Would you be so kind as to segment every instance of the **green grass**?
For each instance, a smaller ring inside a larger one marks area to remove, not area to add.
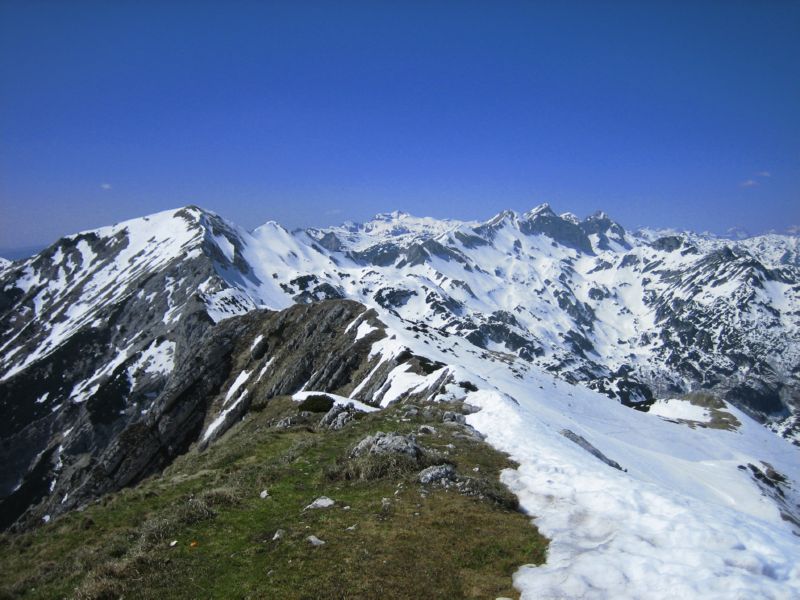
[[[720,399],[711,394],[703,392],[691,392],[683,397],[690,402],[690,404],[707,409],[709,416],[708,421],[704,423],[695,421],[681,420],[693,428],[697,426],[730,431],[734,431],[738,430],[741,424],[735,416],[726,410],[726,404]]]
[[[368,415],[337,432],[314,432],[304,427],[277,432],[268,425],[298,409],[296,404],[283,397],[263,404],[203,453],[189,451],[161,474],[133,488],[108,496],[81,512],[70,513],[34,531],[0,536],[0,598],[331,598],[491,598],[517,595],[511,584],[511,574],[522,564],[543,562],[547,545],[528,518],[487,493],[485,500],[436,487],[424,488],[414,481],[416,470],[407,467],[370,470],[370,477],[331,477],[356,442],[374,431],[414,432],[424,421],[420,418],[405,419],[394,409]],[[499,470],[511,466],[507,458],[483,443],[454,436],[454,429],[435,423],[438,435],[419,435],[419,442],[434,455],[455,464],[460,474],[474,478],[476,487],[507,499],[510,494],[498,483]],[[322,494],[335,499],[335,507],[305,512],[303,508]],[[315,548],[305,539],[313,534],[327,543]],[[280,540],[272,540],[278,529],[286,532]],[[269,490],[268,499],[258,497],[263,488]]]

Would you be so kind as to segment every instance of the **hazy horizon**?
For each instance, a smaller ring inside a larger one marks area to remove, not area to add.
[[[187,204],[199,204],[249,229],[271,219],[293,228],[366,220],[377,213],[399,210],[422,216],[479,221],[508,208],[522,212],[543,202],[582,217],[602,209],[628,229],[644,226],[724,233],[734,227],[756,234],[800,225],[800,26],[799,3],[638,3],[628,2],[502,3],[411,2],[398,6],[348,1],[331,8],[321,3],[194,2],[169,0],[150,5],[88,1],[31,3],[8,0],[0,10],[0,249],[48,245],[60,236]]]
[[[762,232],[753,232],[743,228],[734,227],[724,232],[701,231],[689,228],[678,228],[662,227],[652,224],[643,224],[633,227],[628,226],[616,219],[614,215],[608,214],[611,219],[621,224],[629,233],[644,228],[669,230],[674,229],[690,231],[700,234],[711,234],[720,237],[734,240],[746,237],[754,237],[767,234],[777,234],[797,236],[800,232],[796,226],[789,226],[783,231],[774,230]],[[59,238],[55,238],[44,243],[15,247],[0,247],[0,257],[10,260],[24,259],[37,253],[56,242]],[[339,220],[332,216],[332,221],[317,227],[334,227],[349,222],[365,222],[382,214],[386,214],[394,211],[387,211],[383,213],[377,213],[366,218],[358,220],[347,219]],[[444,219],[485,222],[503,211],[498,211],[482,218],[474,219],[456,219],[452,217],[439,217]],[[114,224],[129,219],[123,219],[119,221],[104,223],[95,227],[85,228],[80,231],[90,230]],[[574,211],[559,210],[557,206],[550,206],[555,212],[560,215]],[[253,226],[246,227],[249,232],[268,221],[264,221]],[[310,225],[305,227],[287,227],[291,230],[299,230],[314,227]],[[575,215],[582,219],[598,211],[592,211],[591,213]],[[407,213],[414,217],[428,217],[431,215]],[[535,208],[536,204],[524,209],[515,211],[519,213]],[[223,217],[227,219],[227,214],[212,211]],[[63,234],[68,235],[80,232],[77,230]],[[147,216],[145,213],[134,218]],[[178,209],[179,207],[164,210]]]

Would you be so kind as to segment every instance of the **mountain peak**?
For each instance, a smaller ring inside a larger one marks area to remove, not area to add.
[[[611,221],[611,220],[607,213],[601,210],[597,210],[585,220],[590,221]]]
[[[580,219],[574,213],[570,212],[565,212],[560,215],[560,218],[568,222],[578,225],[580,224]]]
[[[518,214],[509,208],[498,213],[488,220],[478,226],[478,229],[485,228],[492,229],[496,229],[502,226],[503,223],[508,222],[515,226],[518,224]]]
[[[551,216],[555,217],[557,216],[552,209],[549,203],[545,202],[535,207],[523,215],[526,220],[534,219],[538,217],[545,216]]]
[[[374,221],[383,221],[387,222],[407,219],[413,216],[409,213],[404,211],[396,210],[390,212],[380,213],[376,214],[373,218]]]
[[[513,219],[517,217],[517,213],[510,209],[505,209],[497,214],[488,221],[493,222],[498,222],[507,219]]]
[[[617,244],[619,248],[629,249],[630,245],[625,236],[625,231],[623,227],[613,220],[603,210],[598,210],[579,224],[579,226],[587,236],[595,236],[592,243],[596,250],[606,250],[610,249],[612,243]]]

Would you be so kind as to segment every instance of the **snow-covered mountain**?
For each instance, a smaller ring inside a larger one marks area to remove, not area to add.
[[[367,223],[291,232],[271,221],[250,233],[205,210],[187,207],[64,238],[32,258],[0,267],[0,436],[0,491],[3,525],[54,516],[158,470],[193,443],[209,444],[245,413],[252,397],[321,389],[377,406],[408,398],[459,397],[480,409],[468,421],[521,465],[506,478],[552,543],[547,566],[518,572],[518,585],[535,597],[589,597],[625,584],[632,597],[725,596],[731,585],[743,595],[786,598],[800,592],[800,572],[794,563],[800,530],[798,439],[800,406],[800,244],[797,237],[770,235],[736,241],[691,233],[644,230],[631,234],[602,212],[581,220],[543,205],[521,215],[507,210],[484,222],[443,221],[397,213],[379,215]],[[251,340],[251,351],[232,355],[238,339]],[[652,591],[656,572],[664,589]],[[299,314],[297,304],[319,308]]]

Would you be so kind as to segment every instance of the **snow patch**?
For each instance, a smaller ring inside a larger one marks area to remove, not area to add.
[[[300,402],[313,395],[323,395],[332,399],[336,405],[346,406],[351,403],[358,411],[367,412],[374,412],[380,409],[369,405],[362,402],[341,396],[327,392],[315,391],[304,391],[293,394],[292,399],[297,402]]]
[[[357,341],[365,337],[370,333],[379,330],[366,321],[363,321],[358,327],[356,333],[355,340]]]
[[[246,382],[250,375],[251,371],[246,371],[242,370],[232,384],[227,393],[222,406],[226,406],[230,401],[242,385]]]
[[[255,349],[258,344],[264,339],[264,335],[263,334],[259,334],[254,340],[250,348],[251,352]]]
[[[272,357],[264,364],[259,373],[256,382],[262,381],[261,380],[274,360],[274,357]]]
[[[710,417],[708,409],[698,406],[693,405],[688,400],[674,399],[657,400],[649,409],[649,413],[655,415],[668,419],[679,420],[694,421],[703,423],[708,421]]]
[[[227,260],[228,262],[233,263],[235,258],[235,247],[226,236],[212,233],[212,237],[215,243]]]
[[[224,409],[212,423],[211,422],[203,435],[202,439],[205,443],[212,435],[225,421],[227,417],[246,397],[248,393],[245,389],[230,406]]]

